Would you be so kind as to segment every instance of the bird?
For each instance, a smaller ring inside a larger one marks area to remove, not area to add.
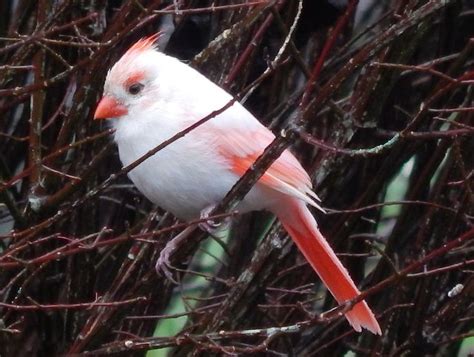
[[[218,204],[276,136],[261,123],[241,104],[223,89],[187,64],[158,50],[156,43],[159,34],[140,39],[134,43],[110,69],[105,80],[103,94],[95,110],[94,119],[108,119],[115,130],[114,137],[122,164],[129,165],[163,142],[215,111],[228,105],[228,108],[156,153],[128,172],[128,176],[141,193],[151,201],[181,220],[186,221],[197,219],[210,208]],[[261,210],[267,210],[275,214],[298,248],[339,304],[358,296],[360,292],[347,271],[319,230],[315,219],[309,210],[308,205],[322,210],[318,196],[314,193],[310,177],[296,158],[289,150],[285,150],[272,164],[237,206],[239,213]],[[361,332],[363,327],[377,336],[382,334],[378,321],[364,299],[345,312],[345,317],[354,330]]]

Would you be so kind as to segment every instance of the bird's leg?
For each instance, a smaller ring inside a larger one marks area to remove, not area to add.
[[[210,205],[202,210],[200,214],[200,218],[206,220],[198,224],[199,228],[214,237],[220,238],[218,234],[226,229],[229,225],[231,221],[230,217],[226,217],[219,222],[215,222],[215,221],[211,219],[207,219],[212,211],[215,209],[216,205]]]
[[[191,225],[185,229],[168,242],[162,250],[158,259],[155,265],[155,269],[158,274],[162,274],[175,284],[179,284],[173,277],[171,270],[175,269],[171,264],[170,259],[176,250],[187,241],[188,236],[193,233],[196,228],[196,225]],[[198,224],[199,228],[211,235],[211,236],[219,238],[219,233],[225,230],[230,223],[230,217],[225,218],[220,222],[215,222],[211,219],[207,219],[212,211],[213,211],[216,206],[212,205],[202,209],[200,216],[201,218],[206,220]]]
[[[173,253],[186,241],[190,234],[196,229],[196,224],[188,227],[181,232],[168,242],[164,248],[163,248],[157,261],[155,267],[156,272],[161,275],[163,273],[169,280],[177,285],[179,284],[173,277],[171,270],[174,269],[170,262],[170,259]]]

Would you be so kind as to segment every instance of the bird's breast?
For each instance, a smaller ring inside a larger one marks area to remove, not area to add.
[[[211,138],[206,137],[205,130],[198,129],[172,143],[149,158],[129,172],[129,177],[141,192],[154,203],[169,211],[179,218],[186,220],[198,218],[203,209],[220,201],[235,183],[238,177],[230,171],[229,166],[223,158],[219,156]],[[131,130],[124,134],[117,131],[115,139],[118,145],[120,158],[124,166],[129,165],[166,140],[173,136],[176,132],[160,132],[149,130],[136,135]]]

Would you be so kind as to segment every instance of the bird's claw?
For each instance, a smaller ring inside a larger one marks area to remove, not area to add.
[[[173,278],[172,270],[176,270],[176,268],[171,265],[171,257],[174,252],[181,246],[186,243],[186,241],[189,236],[194,230],[196,226],[189,226],[170,241],[166,245],[162,250],[158,259],[155,265],[155,269],[158,274],[165,277],[175,284],[179,286],[179,282]]]
[[[221,222],[217,222],[211,219],[207,219],[210,215],[210,213],[214,210],[215,206],[211,205],[202,210],[200,216],[201,219],[205,219],[206,220],[198,224],[199,228],[214,237],[218,237],[219,236],[218,232],[229,224],[230,220],[228,217],[223,219]]]
[[[158,274],[165,277],[173,283],[179,286],[179,284],[173,276],[172,271],[176,269],[170,264],[170,258],[174,250],[174,246],[167,244],[160,253],[160,255],[155,265],[155,269]]]

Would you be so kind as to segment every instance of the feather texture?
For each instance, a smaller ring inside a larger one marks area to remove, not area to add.
[[[153,45],[155,38],[151,37],[137,42],[109,71],[104,88],[104,99],[100,110],[96,111],[96,116],[119,116],[112,121],[116,131],[115,136],[122,164],[128,165],[138,159],[150,150],[197,121],[228,104],[233,99],[230,95],[196,71],[176,59],[158,52]],[[239,103],[235,103],[226,110],[157,153],[129,172],[129,176],[141,192],[152,201],[182,219],[187,220],[199,217],[201,211],[220,202],[236,182],[263,152],[274,138],[273,134]],[[339,303],[357,296],[359,292],[349,275],[320,232],[306,205],[310,204],[320,210],[319,199],[313,191],[309,176],[291,152],[286,150],[272,165],[245,197],[237,208],[242,212],[266,209],[276,214],[303,254]],[[349,322],[357,332],[363,328],[380,335],[381,330],[373,314],[364,300],[345,314]]]

